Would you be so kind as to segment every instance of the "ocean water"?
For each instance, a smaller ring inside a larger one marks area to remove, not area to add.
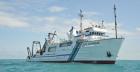
[[[120,60],[116,62],[118,63],[114,64],[91,64],[75,63],[51,63],[35,62],[26,62],[25,60],[21,60],[15,59],[16,60],[10,59],[6,59],[8,60],[0,60],[0,72],[140,72],[140,61],[138,60]]]

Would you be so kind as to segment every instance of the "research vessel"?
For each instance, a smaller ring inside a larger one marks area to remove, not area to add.
[[[74,28],[72,25],[71,29],[70,29],[67,34],[68,38],[67,40],[61,40],[56,42],[54,39],[54,38],[56,35],[57,34],[55,30],[54,33],[48,33],[48,36],[44,43],[42,47],[39,41],[33,41],[32,48],[27,47],[28,54],[27,59],[27,61],[31,61],[48,62],[53,62],[64,63],[75,62],[88,63],[105,64],[115,64],[117,57],[119,51],[122,43],[124,39],[124,37],[122,37],[118,36],[117,29],[116,12],[116,8],[114,4],[114,16],[115,20],[114,25],[114,31],[115,35],[114,37],[110,37],[110,36],[106,34],[107,31],[104,25],[103,24],[103,20],[101,25],[93,25],[89,27],[85,28],[83,28],[83,24],[82,21],[83,17],[82,10],[80,10],[80,28],[79,30]],[[35,51],[34,49],[37,44],[39,47],[40,48]]]

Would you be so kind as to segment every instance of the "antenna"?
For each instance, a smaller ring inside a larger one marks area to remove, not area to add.
[[[102,20],[102,28],[104,28],[104,20]]]
[[[80,11],[80,15],[79,13],[80,19],[80,30],[82,33],[82,24],[83,16],[81,8]]]
[[[117,40],[117,25],[116,16],[117,18],[116,13],[116,7],[114,3],[114,12],[115,24],[115,35]]]

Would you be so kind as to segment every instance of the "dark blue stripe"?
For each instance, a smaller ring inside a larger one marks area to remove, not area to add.
[[[62,55],[58,55],[48,56],[39,56],[42,57],[54,57],[63,56],[67,56],[72,54],[60,54]]]
[[[73,49],[71,54],[68,59],[68,61],[73,61],[79,50],[81,46],[82,42],[77,41],[76,44]]]
[[[82,35],[77,35],[79,36],[74,36],[76,37],[80,37]]]

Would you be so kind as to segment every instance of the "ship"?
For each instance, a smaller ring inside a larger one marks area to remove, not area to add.
[[[41,48],[41,43],[38,41],[33,41],[32,47],[31,50],[28,46],[27,49],[28,55],[26,60],[32,62],[32,61],[39,62],[44,62],[61,63],[66,63],[75,62],[86,63],[103,64],[115,64],[117,60],[118,54],[118,53],[125,38],[122,36],[118,36],[117,29],[116,12],[116,8],[114,4],[114,29],[114,35],[115,36],[111,37],[105,33],[107,33],[107,31],[104,25],[103,24],[103,20],[101,25],[93,25],[89,27],[85,28],[83,28],[83,24],[82,19],[83,21],[83,14],[81,9],[79,14],[80,18],[80,29],[78,30],[76,29],[72,26],[70,30],[69,30],[67,34],[68,38],[68,39],[57,41],[54,40],[54,37],[57,35],[55,30],[53,33],[48,33],[48,37],[44,39],[46,40]],[[35,46],[38,45],[38,48],[35,52]]]

